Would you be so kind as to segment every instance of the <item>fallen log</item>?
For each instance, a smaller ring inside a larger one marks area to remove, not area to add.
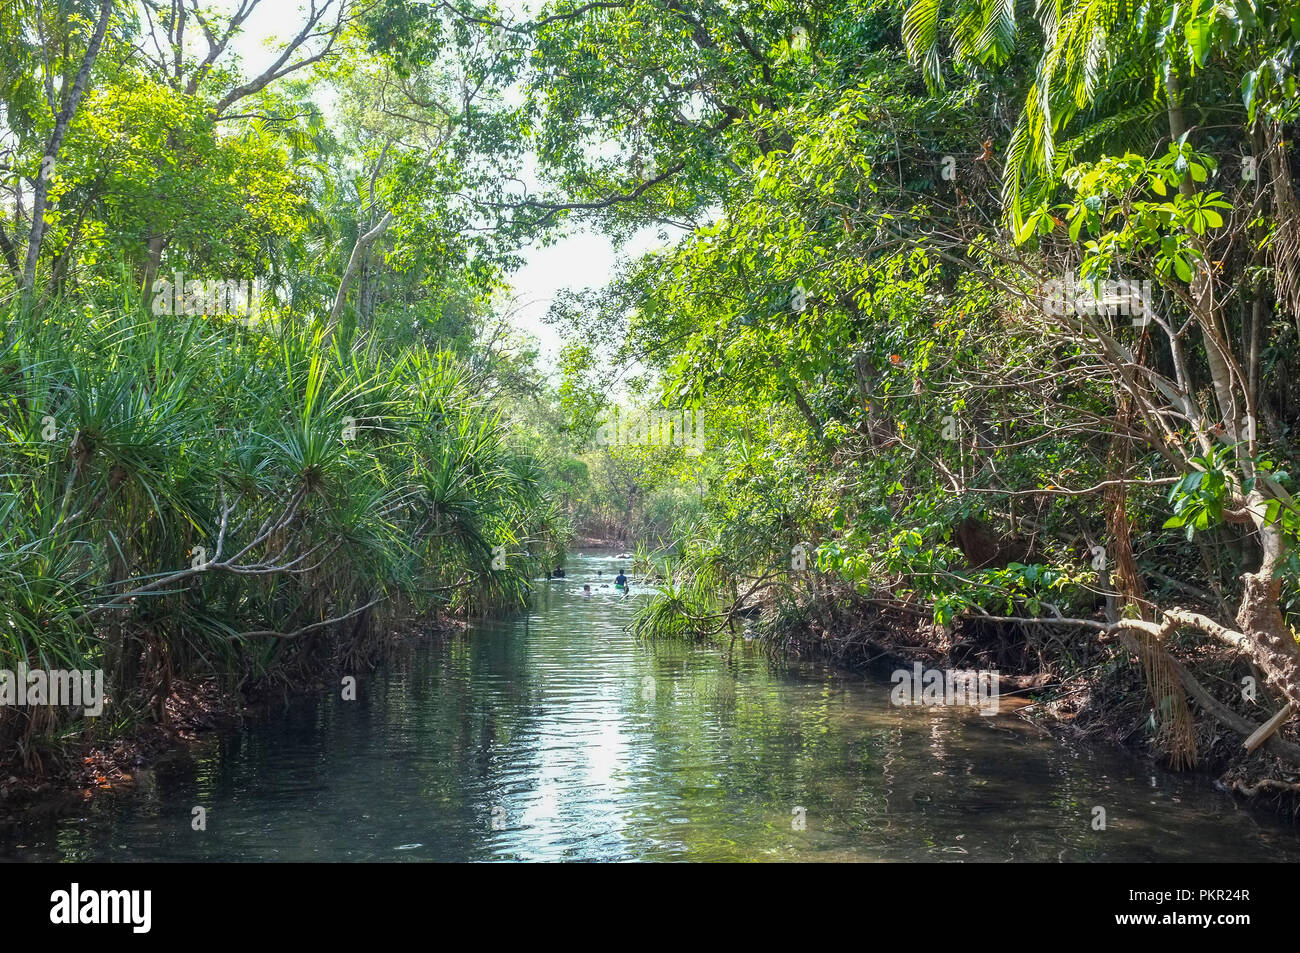
[[[1246,752],[1252,752],[1267,740],[1296,712],[1297,708],[1294,702],[1288,702],[1285,706],[1246,739],[1244,745]]]

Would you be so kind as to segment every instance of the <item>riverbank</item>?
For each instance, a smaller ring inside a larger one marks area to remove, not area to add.
[[[342,701],[337,691],[309,693],[265,717],[250,718],[143,772],[130,795],[102,797],[69,817],[0,829],[0,858],[18,860],[258,862],[601,861],[1217,861],[1300,860],[1300,837],[1289,826],[1233,804],[1200,778],[1154,770],[1114,748],[1059,739],[1020,720],[889,704],[889,678],[863,677],[818,663],[773,659],[759,644],[739,639],[729,655],[711,645],[637,640],[627,625],[650,591],[626,598],[595,586],[589,600],[582,591],[606,565],[606,557],[589,554],[566,559],[566,579],[535,582],[533,612],[469,622],[465,634],[417,640],[360,681],[357,702]],[[1111,823],[1103,835],[1092,827],[1094,805],[1105,805]],[[207,828],[194,831],[192,811],[205,807]],[[1151,837],[1155,829],[1178,831],[1178,837]]]
[[[1286,756],[1300,749],[1300,733],[1293,722],[1283,726],[1266,745],[1247,753],[1243,743],[1247,734],[1231,725],[1259,726],[1277,709],[1258,673],[1226,647],[1199,643],[1192,649],[1173,638],[1167,648],[1172,659],[1199,690],[1192,696],[1182,685],[1166,684],[1163,717],[1154,708],[1148,672],[1136,646],[1115,640],[1102,644],[1091,631],[1028,622],[1022,624],[986,621],[966,616],[951,627],[937,626],[905,604],[882,605],[866,600],[822,599],[807,604],[802,624],[789,614],[760,623],[761,637],[774,647],[857,671],[875,667],[910,667],[915,663],[942,669],[997,670],[1004,711],[1008,697],[1023,700],[1009,709],[1059,736],[1133,751],[1167,769],[1191,770],[1211,778],[1221,790],[1264,801],[1279,812],[1293,816],[1300,805],[1300,766]],[[1176,764],[1170,748],[1192,753],[1186,764]]]
[[[524,603],[529,579],[555,554],[566,525],[556,521],[543,485],[502,475],[539,472],[460,358],[369,330],[347,335],[347,347],[321,348],[322,330],[309,322],[250,330],[195,314],[161,315],[135,305],[124,288],[122,301],[97,307],[52,304],[8,314],[9,361],[0,370],[0,518],[0,671],[39,673],[43,680],[90,672],[104,713],[86,717],[87,706],[43,698],[29,707],[21,696],[0,700],[0,800],[40,801],[57,788],[83,795],[128,784],[138,761],[211,723],[237,718],[259,691],[279,694],[313,684],[322,673],[370,666],[395,632],[434,619],[509,610]]]
[[[54,816],[77,809],[93,799],[128,794],[136,787],[137,774],[216,733],[229,731],[245,722],[271,716],[288,701],[335,691],[338,680],[349,674],[378,670],[395,652],[424,638],[438,638],[463,632],[467,623],[462,619],[440,619],[433,628],[399,630],[383,642],[378,651],[368,654],[364,666],[345,668],[335,645],[331,681],[321,669],[297,682],[278,680],[233,690],[222,686],[219,680],[174,680],[164,704],[164,721],[140,720],[107,738],[95,737],[88,727],[77,737],[63,739],[26,765],[11,763],[0,774],[0,812],[7,815]]]
[[[222,690],[213,682],[176,682],[164,704],[168,719],[163,723],[144,722],[108,739],[68,739],[60,749],[28,766],[11,765],[0,780],[0,811],[57,814],[98,796],[121,793],[134,787],[136,773],[171,752],[195,741],[204,733],[234,726],[246,715],[246,704],[236,695]]]

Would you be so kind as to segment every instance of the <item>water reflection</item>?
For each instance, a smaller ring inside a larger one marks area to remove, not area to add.
[[[638,644],[625,632],[641,590],[626,599],[611,586],[618,561],[590,556],[571,560],[565,580],[538,581],[537,606],[529,617],[473,627],[464,637],[422,644],[377,674],[359,677],[357,701],[326,697],[298,700],[281,711],[143,773],[137,794],[52,824],[0,827],[0,854],[15,859],[375,860],[630,859],[752,860],[1289,860],[1300,856],[1294,830],[1243,809],[1204,781],[1153,773],[1140,761],[1063,744],[1010,717],[984,718],[969,711],[890,707],[888,677],[840,675],[815,666],[782,667],[739,640],[730,658],[713,649]],[[191,830],[191,809],[207,807],[207,831]],[[1093,807],[1106,808],[1107,830],[1091,829]]]

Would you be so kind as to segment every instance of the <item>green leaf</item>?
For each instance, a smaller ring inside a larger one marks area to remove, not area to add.
[[[1259,74],[1258,68],[1247,73],[1243,76],[1241,86],[1243,103],[1247,110],[1248,121],[1254,123],[1256,104],[1255,100]]]
[[[921,66],[925,80],[931,91],[942,88],[942,79],[938,51],[938,24],[940,0],[916,0],[905,12],[902,25],[902,36],[910,59]]]
[[[1185,27],[1185,34],[1190,51],[1197,66],[1205,66],[1211,49],[1212,31],[1212,26],[1208,19],[1198,17],[1189,21]]]

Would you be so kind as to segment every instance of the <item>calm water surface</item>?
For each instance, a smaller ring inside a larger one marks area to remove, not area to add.
[[[539,581],[535,607],[527,617],[473,627],[464,637],[429,641],[358,681],[358,700],[305,699],[140,773],[138,791],[53,822],[0,824],[0,856],[9,859],[278,861],[652,860],[1214,861],[1300,860],[1296,830],[1214,791],[1207,780],[1159,772],[1128,756],[1063,743],[1010,716],[987,718],[969,711],[890,707],[888,679],[771,662],[752,645],[738,642],[732,659],[715,649],[640,644],[626,632],[639,595],[626,599],[607,587],[620,564],[607,555],[572,558],[565,580]],[[207,831],[190,828],[194,806],[207,809]],[[1106,830],[1092,830],[1094,806],[1106,809]],[[584,582],[596,588],[590,601],[580,595]]]

